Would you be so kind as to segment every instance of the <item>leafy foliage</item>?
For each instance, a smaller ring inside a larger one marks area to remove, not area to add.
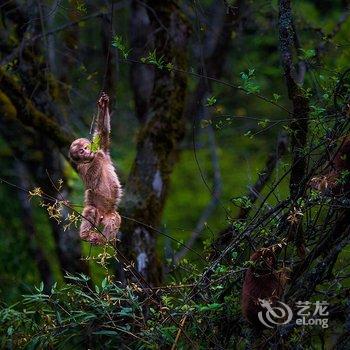
[[[157,57],[156,49],[152,51],[148,53],[149,54],[145,57],[143,57],[139,60],[143,63],[147,63],[153,65],[159,69],[163,69],[165,65],[164,57],[163,56]],[[167,67],[170,71],[173,67],[172,65],[167,65]]]
[[[121,52],[124,59],[126,59],[128,58],[131,51],[131,48],[127,48],[121,36],[115,35],[113,38],[112,42],[112,46],[116,48]]]
[[[245,90],[246,93],[249,94],[259,93],[260,92],[260,88],[258,84],[254,81],[255,75],[255,69],[249,69],[247,73],[243,72],[240,73],[242,83],[244,84],[240,86],[240,87]]]

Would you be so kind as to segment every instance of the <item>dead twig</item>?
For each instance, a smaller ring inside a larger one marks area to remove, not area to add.
[[[187,319],[187,314],[185,314],[180,322],[180,326],[177,333],[175,340],[171,348],[171,350],[175,350],[177,346],[177,344],[181,335],[182,330]]]

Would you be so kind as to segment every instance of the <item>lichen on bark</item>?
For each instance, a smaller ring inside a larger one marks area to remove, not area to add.
[[[123,237],[121,246],[128,258],[136,262],[136,268],[142,259],[142,268],[139,272],[152,284],[159,284],[162,278],[161,265],[156,252],[157,231],[149,227],[157,228],[160,224],[169,186],[171,173],[178,158],[179,144],[183,138],[185,133],[184,107],[187,82],[187,77],[183,72],[187,67],[187,42],[189,31],[189,25],[180,11],[176,2],[170,1],[149,1],[149,6],[156,10],[157,20],[153,14],[149,15],[155,27],[159,26],[158,19],[168,30],[162,29],[155,35],[155,44],[157,56],[163,56],[164,62],[169,63],[180,70],[156,69],[154,86],[150,100],[147,122],[142,126],[137,138],[137,152],[127,184],[124,205],[124,212],[128,217],[135,218],[138,222],[126,219],[122,227]],[[156,177],[158,186],[153,185]]]

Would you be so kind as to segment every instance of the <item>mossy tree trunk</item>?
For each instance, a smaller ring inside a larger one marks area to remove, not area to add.
[[[293,20],[291,4],[291,0],[279,0],[279,18],[278,22],[279,30],[279,38],[281,61],[287,88],[289,99],[291,100],[293,108],[290,125],[291,133],[290,137],[291,141],[292,163],[289,186],[290,190],[290,195],[294,205],[296,205],[299,198],[303,196],[306,189],[307,181],[306,175],[308,167],[305,155],[305,149],[307,145],[309,104],[306,94],[302,88],[302,84],[304,79],[304,70],[297,71],[293,61],[293,48],[298,49],[297,44],[298,39]],[[294,242],[300,256],[304,257],[306,253],[304,242],[304,237],[302,225],[295,227],[291,225],[288,239]]]
[[[14,61],[10,69],[0,68],[0,115],[1,135],[11,148],[15,157],[19,159],[25,165],[36,185],[42,188],[47,194],[59,198],[63,193],[58,193],[51,182],[60,179],[65,183],[62,160],[59,148],[65,152],[73,138],[73,134],[68,129],[62,117],[62,113],[52,99],[51,92],[57,88],[51,75],[42,59],[42,51],[39,45],[34,44],[23,48],[20,59]],[[3,52],[9,53],[14,50],[25,37],[34,37],[41,32],[40,21],[30,21],[31,14],[38,18],[38,8],[34,6],[21,6],[14,2],[9,2],[1,8],[4,22],[13,24],[15,28],[25,29],[13,31],[13,39],[18,42],[3,40]],[[50,224],[56,244],[57,255],[62,271],[89,273],[85,262],[81,260],[81,248],[78,233],[73,229],[63,230],[62,226],[52,220]],[[0,29],[0,34],[3,39],[7,34]],[[66,192],[68,188],[64,187],[61,191]]]
[[[168,192],[171,174],[178,157],[179,145],[185,134],[184,106],[187,83],[186,74],[177,70],[171,70],[164,68],[155,70],[155,78],[153,91],[150,100],[147,121],[140,130],[137,143],[137,154],[126,187],[125,205],[124,212],[127,217],[134,218],[139,222],[125,219],[122,226],[122,242],[121,247],[128,259],[135,262],[135,267],[147,281],[153,284],[159,284],[162,278],[161,265],[156,252],[157,232],[149,227],[158,228],[161,222],[164,207]],[[189,27],[180,10],[176,1],[147,1],[147,8],[152,10],[149,14],[152,26],[159,29],[155,35],[155,45],[157,57],[163,57],[165,64],[170,63],[175,67],[181,70],[185,70],[187,66],[187,46],[189,31]]]
[[[146,65],[137,63],[142,57],[146,57],[149,52],[154,50],[154,39],[152,33],[155,31],[151,24],[151,15],[149,14],[145,5],[137,0],[133,0],[131,4],[130,33],[132,52],[131,51],[132,58],[135,62],[132,63],[130,71],[130,82],[133,90],[136,116],[141,124],[145,123],[147,121],[150,104],[150,99],[154,85],[154,80],[155,68],[150,65]]]
[[[307,173],[307,160],[304,153],[307,142],[309,106],[309,101],[302,87],[302,81],[299,76],[300,74],[295,68],[293,61],[293,46],[294,48],[297,35],[294,28],[291,4],[291,0],[279,0],[279,41],[280,45],[281,61],[283,69],[289,98],[292,102],[293,110],[291,117],[290,127],[292,131],[291,136],[291,149],[293,157],[290,181],[290,190],[291,198],[295,201],[302,196],[305,190],[306,184],[305,174]]]

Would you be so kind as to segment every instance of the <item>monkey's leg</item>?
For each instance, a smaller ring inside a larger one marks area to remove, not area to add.
[[[121,218],[118,212],[115,212],[104,215],[104,216],[102,220],[102,223],[104,226],[103,234],[106,239],[110,241],[116,238],[116,235],[120,227],[121,222]]]
[[[93,229],[99,225],[100,220],[100,216],[98,211],[96,207],[90,206],[86,206],[83,211],[82,215],[83,217],[80,228],[80,236],[82,240],[85,240],[90,241],[91,238],[95,233]]]

